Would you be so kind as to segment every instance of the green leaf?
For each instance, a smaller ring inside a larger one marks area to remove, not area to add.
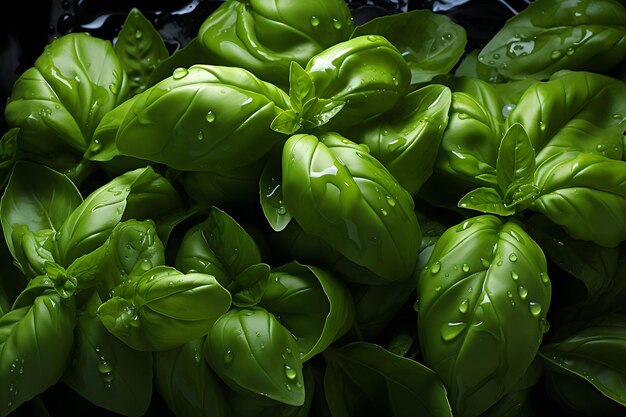
[[[129,13],[117,37],[114,49],[119,58],[124,69],[129,78],[130,94],[134,95],[143,91],[147,88],[148,80],[150,76],[158,64],[169,57],[168,51],[159,33],[137,8],[133,8]]]
[[[300,359],[305,362],[317,354],[322,352],[336,340],[346,333],[353,323],[354,319],[354,305],[348,289],[334,276],[323,269],[293,262],[273,270],[268,284],[259,305],[276,316],[280,318],[280,322],[294,337]],[[306,311],[301,307],[307,305]]]
[[[75,333],[75,341],[71,361],[63,376],[63,381],[75,391],[94,405],[125,416],[143,416],[147,411],[152,395],[152,353],[140,352],[129,347],[123,342],[107,331],[95,313],[100,301],[95,293],[89,303],[87,309],[78,315]]]
[[[626,348],[626,316],[618,314],[604,316],[587,324],[584,328],[575,332],[563,340],[542,347],[539,355],[552,367],[576,375],[591,384],[604,395],[626,407],[626,394],[623,388],[626,384],[626,360],[625,356]]]
[[[177,49],[172,55],[162,60],[150,74],[148,79],[147,86],[151,87],[168,77],[172,76],[173,72],[178,68],[188,68],[195,64],[212,62],[212,58],[202,46],[197,37],[194,37],[182,48]]]
[[[228,287],[233,279],[248,267],[261,263],[261,255],[255,242],[245,230],[231,217],[226,213],[214,207],[206,220],[190,229],[185,235],[177,253],[176,264],[177,268],[185,273],[193,271],[214,276],[223,286]]]
[[[479,57],[480,62],[496,69],[501,74],[510,79],[520,79],[530,77],[538,79],[546,79],[559,70],[566,69],[604,72],[622,61],[626,55],[626,9],[619,2],[611,0],[570,0],[555,2],[543,0],[533,2],[524,10],[507,21],[504,26],[481,51]]]
[[[532,182],[535,169],[535,153],[529,138],[524,129],[520,124],[513,124],[505,133],[500,144],[496,166],[496,176],[499,189],[504,196],[509,189]]]
[[[134,349],[144,351],[155,351],[168,350],[206,334],[217,319],[229,309],[231,302],[231,294],[210,275],[195,273],[184,274],[170,267],[158,266],[138,276],[136,276],[114,288],[113,297],[99,307],[97,313],[106,329]]]
[[[33,67],[25,71],[13,86],[11,98],[6,106],[5,115],[9,127],[20,127],[19,143],[20,149],[44,158],[66,153],[74,159],[79,159],[90,144],[93,133],[103,116],[125,100],[128,94],[128,80],[110,42],[82,33],[70,33],[51,42],[37,59]]]
[[[450,109],[452,97],[451,90],[447,86],[433,84],[412,92],[400,98],[395,108],[369,123],[354,128],[354,136],[358,141],[367,145],[372,155],[380,161],[407,191],[414,195],[418,192],[422,185],[432,173],[441,141],[448,122],[448,114]]]
[[[446,395],[446,390],[435,372],[418,362],[398,356],[376,345],[360,342],[356,342],[339,349],[330,349],[323,354],[326,360],[326,371],[324,377],[324,390],[329,407],[333,417],[349,417],[359,415],[382,415],[396,417],[421,416],[453,417]]]
[[[502,216],[508,216],[515,213],[515,209],[505,206],[502,198],[496,189],[489,187],[481,187],[467,193],[458,203],[458,207],[479,211],[485,213],[494,214]]]
[[[74,295],[77,289],[77,279],[71,275],[62,267],[52,262],[45,262],[45,271],[47,276],[53,283],[54,290],[58,293],[61,298],[66,299]]]
[[[18,225],[25,225],[33,234],[45,229],[56,232],[60,230],[65,220],[82,203],[82,197],[72,182],[64,175],[44,166],[28,162],[19,161],[15,166],[11,177],[0,202],[0,217],[5,239],[12,255],[16,258],[16,249],[12,236],[14,228]]]
[[[281,158],[282,156],[282,147],[277,147],[269,156],[262,171],[259,183],[261,207],[265,216],[273,230],[278,232],[283,230],[290,223],[292,216],[288,209],[285,205],[283,199],[282,174]]]
[[[366,35],[381,35],[388,39],[401,53],[411,69],[411,83],[415,84],[429,81],[437,75],[448,73],[463,55],[467,39],[465,30],[446,16],[434,13],[429,10],[416,10],[406,13],[400,13],[376,18],[356,28],[351,37]]]
[[[240,308],[249,307],[258,304],[266,290],[270,274],[270,269],[269,265],[261,263],[261,264],[252,265],[245,269],[235,276],[228,288],[233,297],[233,304]]]
[[[295,133],[302,128],[301,118],[293,109],[289,109],[283,111],[276,116],[272,121],[270,127],[273,131],[284,134],[289,135]]]
[[[154,377],[157,390],[171,411],[178,416],[199,417],[231,417],[230,406],[225,397],[225,389],[219,379],[209,367],[205,357],[204,343],[206,337],[204,336],[167,351],[154,353]]]
[[[306,103],[315,96],[315,88],[311,79],[307,72],[296,62],[292,61],[290,66],[289,81],[289,93],[291,109],[298,115],[303,113],[305,103]]]
[[[11,174],[12,169],[18,155],[18,147],[17,140],[20,128],[14,128],[7,131],[0,139],[0,187],[4,188]]]
[[[304,127],[308,129],[312,129],[326,124],[336,115],[342,110],[346,103],[343,101],[334,101],[330,99],[325,99],[313,98],[305,103],[302,118]]]
[[[59,380],[69,362],[74,340],[73,328],[75,323],[73,303],[62,300],[55,292],[49,292],[35,298],[33,304],[12,310],[0,318],[0,415],[8,415],[24,402],[45,391]]]
[[[42,229],[35,233],[29,230],[28,226],[22,224],[18,224],[13,228],[12,235],[12,240],[14,252],[14,263],[22,272],[28,278],[32,278],[45,273],[45,262],[54,262],[57,254],[56,242],[54,238],[56,234],[52,229]]]
[[[551,301],[551,284],[547,274],[547,262],[541,249],[514,220],[504,223],[492,215],[474,217],[448,229],[436,243],[427,265],[422,269],[418,282],[419,309],[417,326],[422,354],[426,364],[440,376],[447,388],[455,415],[477,416],[499,401],[502,396],[511,390],[524,375],[535,357],[544,333],[547,329],[546,317]]]
[[[294,218],[305,232],[322,240],[351,261],[370,270],[379,276],[379,284],[406,280],[413,274],[418,253],[421,234],[413,209],[413,200],[406,190],[401,187],[393,176],[369,153],[364,145],[359,145],[335,133],[327,133],[316,137],[312,135],[295,135],[288,139],[283,150],[282,163],[284,201]]]
[[[305,398],[302,370],[302,363],[298,355],[293,337],[289,333],[272,314],[261,308],[233,309],[219,318],[208,334],[205,345],[205,357],[212,369],[233,389],[250,391],[290,405],[298,406],[304,404]]]
[[[150,167],[146,167],[131,171],[116,178],[94,191],[67,217],[59,231],[58,245],[61,258],[59,263],[63,265],[71,264],[77,258],[95,250],[107,240],[115,226],[121,221],[128,219],[153,219],[179,208],[181,204],[178,194],[169,182]]]

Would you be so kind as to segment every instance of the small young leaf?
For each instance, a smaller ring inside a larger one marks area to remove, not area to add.
[[[159,63],[170,56],[159,33],[137,8],[133,8],[129,13],[119,34],[114,49],[120,60],[125,71],[129,77],[129,83],[131,94],[136,94],[144,91],[147,87],[149,77]]]
[[[458,207],[470,209],[482,212],[504,216],[511,215],[515,213],[514,209],[509,208],[504,205],[502,198],[494,188],[486,187],[481,187],[467,193],[458,203]]]
[[[302,127],[300,118],[294,110],[289,109],[282,112],[277,115],[273,120],[270,126],[270,128],[276,132],[285,134],[290,135],[295,133]]]
[[[506,193],[511,186],[527,183],[532,180],[535,168],[535,152],[528,136],[521,124],[514,123],[507,131],[504,135],[500,144],[496,166],[496,176],[498,185],[502,193]]]
[[[77,279],[66,272],[65,268],[53,262],[46,262],[44,266],[45,268],[46,274],[52,281],[56,292],[63,298],[68,298],[75,294],[77,287]]]
[[[291,103],[291,108],[297,113],[302,113],[305,103],[314,97],[315,93],[315,87],[308,73],[296,62],[292,61],[290,67],[289,84],[289,95]]]
[[[260,264],[252,265],[245,269],[237,275],[231,283],[228,288],[232,295],[234,305],[241,308],[248,307],[255,305],[261,300],[267,286],[270,274],[270,267],[266,264],[262,263]]]
[[[337,114],[343,109],[345,102],[341,101],[335,101],[328,99],[323,99],[313,98],[304,105],[304,112],[302,116],[303,120],[304,126],[308,128],[314,128],[326,124]]]
[[[531,204],[539,194],[539,191],[537,186],[531,183],[519,184],[514,183],[507,189],[505,194],[504,201],[504,206],[511,208],[514,206],[527,206]]]

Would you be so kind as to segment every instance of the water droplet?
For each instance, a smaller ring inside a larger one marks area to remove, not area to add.
[[[544,284],[548,284],[549,283],[549,279],[548,275],[541,271],[540,276],[541,279]]]
[[[212,123],[214,122],[216,118],[216,114],[212,111],[210,111],[206,114],[206,118],[207,122]]]
[[[368,40],[372,42],[375,42],[377,39],[377,37],[373,35],[368,35],[367,37],[367,41]]]
[[[462,270],[463,272],[468,273],[470,270],[470,266],[467,264],[465,262],[462,266]]]
[[[520,298],[520,299],[524,300],[526,299],[528,295],[528,291],[525,287],[520,285],[518,288],[518,294]]]
[[[387,216],[388,214],[388,212],[383,208],[381,208],[380,211],[383,216]]]
[[[517,281],[519,279],[519,275],[514,271],[511,271],[511,278],[515,281]]]
[[[420,300],[419,299],[415,301],[413,308],[416,313],[420,312],[419,311],[420,304]]]
[[[468,119],[470,116],[468,114],[464,113],[458,113],[458,118],[462,120]]]
[[[512,262],[516,262],[518,258],[518,257],[515,253],[511,253],[509,256],[509,260]]]
[[[437,286],[434,288],[435,292],[439,292],[441,290],[441,286]]]
[[[313,16],[310,18],[310,22],[311,26],[315,27],[319,26],[320,22],[319,18],[315,16]]]
[[[174,282],[172,281],[171,281],[168,283],[169,287],[173,287],[174,286]]]
[[[295,369],[294,369],[289,365],[285,364],[287,365],[284,365],[284,372],[287,379],[291,380],[295,380],[296,376],[297,378],[297,373]]]
[[[568,49],[567,47],[566,54],[569,56],[573,55],[575,52],[575,48],[571,47],[569,47]]]
[[[469,305],[469,301],[470,300],[466,299],[462,301],[458,308],[459,312],[464,313],[466,313],[468,310]]]
[[[596,146],[596,150],[599,152],[603,152],[607,150],[608,146],[604,144],[599,144]]]
[[[141,39],[143,35],[142,31],[138,29],[137,29],[134,34],[136,39]]]
[[[539,123],[539,128],[541,132],[545,131],[547,127],[545,123],[541,121]]]
[[[70,9],[71,5],[71,2],[68,0],[64,0],[63,2],[62,0],[61,7],[65,10],[66,10]]]
[[[480,261],[481,261],[481,265],[485,268],[489,268],[490,264],[490,263],[487,259],[483,258],[481,258]]]
[[[285,206],[279,206],[276,210],[276,211],[279,215],[283,215],[286,214],[287,211]]]
[[[502,111],[502,115],[505,119],[511,111],[516,107],[515,104],[510,103],[503,106]]]
[[[443,34],[442,39],[443,40],[449,41],[450,40],[453,38],[453,34],[449,32],[447,32]]]
[[[399,137],[389,142],[387,148],[390,152],[393,152],[397,150],[406,144],[406,139],[404,138]]]
[[[336,18],[332,18],[333,27],[338,30],[342,28],[342,22]]]
[[[396,203],[395,199],[394,199],[390,196],[386,196],[386,199],[389,206],[394,207],[395,207]]]
[[[548,332],[550,328],[550,324],[546,319],[542,317],[540,320],[541,328],[543,333],[544,333]]]
[[[112,372],[114,368],[112,364],[106,361],[101,361],[98,365],[98,371],[103,374],[106,374]]]
[[[561,57],[562,56],[562,52],[558,50],[553,50],[550,56],[553,59],[557,59]]]
[[[463,331],[466,328],[467,324],[463,322],[450,322],[442,327],[440,333],[442,340],[446,341],[450,341],[454,339],[460,335]]]
[[[622,117],[622,115],[617,113],[615,114],[614,114],[611,116],[612,118],[618,120],[616,119],[621,119]]]
[[[459,225],[458,227],[457,225],[456,232],[458,233],[467,230],[473,224],[471,221],[467,220]]]
[[[292,388],[290,384],[286,383],[285,386],[288,392],[289,390],[291,393],[292,389]]]
[[[103,380],[110,388],[111,381],[112,383],[115,378],[115,376],[114,374],[110,372],[111,373],[105,373],[107,374],[103,375]]]
[[[539,315],[541,312],[542,308],[540,304],[536,302],[530,302],[529,305],[529,310],[531,314],[535,317],[539,316]]]
[[[224,355],[224,362],[225,364],[229,364],[232,363],[234,355],[233,354],[231,350],[230,349],[226,351]]]
[[[440,271],[441,267],[441,263],[438,261],[437,261],[431,266],[430,270],[431,274],[436,274]]]
[[[173,78],[174,80],[178,80],[183,78],[188,75],[188,70],[184,68],[180,67],[178,68],[176,68],[173,73]]]
[[[197,136],[196,135],[197,140],[202,141],[204,139],[204,135],[203,131],[199,130],[201,131],[198,131]]]

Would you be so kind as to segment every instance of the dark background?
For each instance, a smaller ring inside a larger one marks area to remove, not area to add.
[[[113,40],[120,29],[129,10],[135,6],[150,19],[162,35],[171,52],[184,45],[195,36],[204,19],[223,2],[218,0],[9,0],[11,6],[4,2],[0,16],[0,136],[8,129],[4,119],[4,108],[14,82],[25,70],[32,66],[35,60],[43,51],[44,46],[53,38],[72,32],[88,32],[97,37]],[[527,6],[529,0],[347,0],[357,24],[363,23],[377,16],[418,9],[429,9],[449,16],[457,23],[465,27],[468,33],[468,51],[482,47],[499,29],[515,10],[519,11]]]

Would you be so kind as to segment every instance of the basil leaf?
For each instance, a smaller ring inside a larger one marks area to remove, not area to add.
[[[541,249],[514,220],[504,223],[494,216],[483,215],[469,219],[448,229],[436,243],[432,254],[418,281],[418,296],[419,300],[418,327],[420,346],[425,361],[442,379],[449,393],[453,410],[460,415],[479,415],[500,400],[525,373],[535,356],[547,326],[545,318],[551,299],[551,287],[547,272],[547,262]]]
[[[95,293],[84,312],[79,313],[75,333],[75,342],[71,361],[63,376],[63,381],[79,394],[97,406],[127,416],[141,416],[145,414],[150,404],[152,393],[152,354],[148,352],[140,352],[129,347],[123,342],[107,331],[94,312],[101,303]]]
[[[73,330],[75,323],[73,302],[62,300],[55,292],[49,292],[36,297],[33,304],[12,310],[0,318],[0,415],[7,415],[23,403],[46,390],[59,380],[69,362],[74,339]]]
[[[167,180],[148,167],[131,171],[116,178],[93,192],[67,217],[59,231],[58,243],[62,264],[70,264],[79,257],[95,250],[102,245],[111,234],[112,230],[120,221],[130,218],[138,219],[155,218],[181,206],[178,194]]]
[[[463,27],[456,24],[447,16],[433,13],[429,10],[414,10],[409,12],[379,17],[355,28],[352,37],[367,35],[381,35],[388,39],[401,53],[411,70],[411,83],[416,84],[432,80],[435,76],[448,73],[455,65],[463,54],[467,39],[466,33]]]
[[[348,289],[335,277],[323,269],[294,262],[273,270],[270,276],[269,282],[259,305],[275,315],[283,326],[294,336],[300,359],[305,362],[315,355],[322,352],[336,340],[348,331],[354,321],[354,305]],[[309,306],[306,310],[301,309],[304,305]]]
[[[479,57],[479,61],[496,69],[507,78],[518,79],[529,77],[545,80],[560,69],[585,70],[599,72],[609,69],[619,63],[626,55],[626,9],[619,2],[611,0],[567,0],[556,3],[551,1],[541,0],[533,2],[524,10],[507,21],[504,26],[481,51]]]
[[[303,113],[304,108],[304,104],[315,96],[315,88],[311,79],[308,74],[297,62],[293,61],[290,66],[289,81],[289,93],[291,109],[295,112],[296,115]]]
[[[226,213],[214,207],[206,220],[190,229],[185,235],[178,251],[176,261],[177,268],[184,272],[189,272],[193,271],[214,276],[223,286],[227,287],[235,277],[247,268],[261,262],[261,254],[255,242],[241,226]]]
[[[204,347],[206,336],[197,339],[193,340],[171,350],[154,353],[154,373],[156,388],[170,410],[178,416],[199,417],[231,417],[230,406],[225,397],[225,389],[219,379],[209,367],[206,361]]]
[[[292,216],[288,209],[285,205],[283,199],[283,193],[281,163],[282,149],[277,148],[269,155],[262,172],[259,184],[261,205],[265,216],[273,230],[278,232],[283,230],[290,223]]]
[[[232,295],[234,305],[241,308],[248,307],[258,304],[266,290],[270,276],[270,268],[268,264],[260,264],[252,265],[240,272],[231,283],[228,288]]]
[[[220,317],[210,331],[205,343],[206,359],[213,370],[230,386],[234,389],[250,391],[290,405],[298,406],[304,404],[305,398],[302,370],[302,363],[297,353],[294,339],[272,314],[261,308],[234,309]]]
[[[398,356],[376,345],[360,342],[356,342],[339,349],[329,349],[324,354],[327,365],[324,377],[324,388],[327,401],[333,417],[348,417],[358,415],[386,415],[396,417],[404,417],[422,415],[452,417],[452,412],[446,396],[446,391],[437,374],[418,362]]]
[[[12,255],[17,259],[15,246],[12,236],[14,228],[18,225],[25,225],[33,234],[45,229],[55,232],[60,231],[64,221],[82,203],[82,197],[72,182],[64,175],[42,165],[20,161],[15,165],[11,177],[0,202],[0,220],[2,224],[5,240]],[[37,181],[32,180],[37,177]]]
[[[535,153],[530,141],[523,127],[519,124],[514,124],[505,133],[500,144],[496,166],[496,176],[499,189],[503,196],[510,188],[531,182],[533,178],[535,167]]]
[[[133,8],[128,14],[120,32],[118,34],[114,49],[120,60],[121,64],[129,78],[129,85],[131,96],[143,91],[147,88],[148,80],[151,74],[159,63],[169,57],[167,49],[159,33],[137,8]]]
[[[501,196],[494,188],[486,187],[480,187],[466,194],[458,203],[458,207],[470,209],[486,213],[495,214],[503,216],[511,215],[515,213],[514,209],[506,207]]]

